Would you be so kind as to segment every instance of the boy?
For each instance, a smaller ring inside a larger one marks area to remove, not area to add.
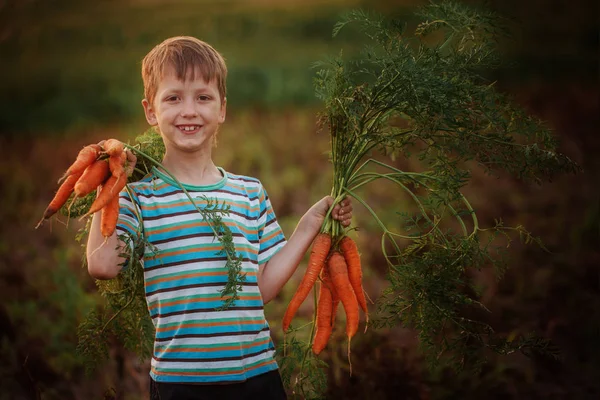
[[[158,249],[158,253],[144,255],[144,275],[147,304],[156,332],[151,368],[151,397],[163,399],[283,399],[285,394],[274,357],[274,348],[262,306],[275,297],[294,272],[318,232],[334,199],[326,196],[307,211],[287,242],[278,223],[265,190],[257,179],[229,173],[214,165],[211,154],[219,126],[226,120],[226,65],[221,55],[206,43],[191,37],[173,37],[156,46],[143,60],[142,69],[145,97],[142,103],[147,121],[158,129],[165,144],[164,167],[184,185],[192,197],[208,197],[231,206],[229,215],[223,218],[232,231],[237,254],[241,255],[246,281],[235,305],[225,310],[218,309],[222,302],[219,293],[227,279],[224,257],[218,253],[220,247],[208,225],[169,175],[158,169],[140,181],[130,185],[134,194],[120,193],[121,210],[117,230],[104,246],[100,246],[104,240],[100,232],[100,215],[94,215],[87,246],[89,273],[97,279],[110,279],[116,276],[124,262],[116,248],[124,245],[116,236],[122,234],[137,235],[138,230]],[[332,214],[344,227],[350,224],[352,205],[346,198],[334,207]],[[140,221],[134,209],[140,212]]]

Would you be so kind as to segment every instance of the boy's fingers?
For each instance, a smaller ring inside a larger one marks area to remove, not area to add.
[[[344,212],[343,207],[339,206],[341,205],[336,205],[334,208],[333,213],[335,217],[339,219],[340,218],[343,216]]]
[[[137,157],[128,149],[125,149],[126,158],[127,158],[126,174],[127,176],[131,176],[134,170],[137,161]]]
[[[338,220],[347,226],[350,224],[351,214],[353,209],[351,200],[347,196],[344,199],[334,206],[331,214],[334,219]],[[332,196],[327,196],[324,198],[327,209],[331,208],[334,200]]]
[[[352,207],[351,205],[347,205],[340,208],[340,214],[350,214],[352,211]]]
[[[131,163],[136,163],[137,161],[137,157],[128,149],[126,149],[125,152],[126,152],[127,160]]]

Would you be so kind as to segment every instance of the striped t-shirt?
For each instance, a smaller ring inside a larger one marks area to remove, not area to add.
[[[197,198],[200,209],[206,205],[204,196],[230,207],[228,215],[222,215],[223,222],[231,229],[237,254],[242,256],[242,272],[247,276],[236,303],[224,311],[218,309],[223,303],[220,294],[228,277],[225,258],[220,241],[215,238],[210,227],[177,184],[157,169],[142,180],[130,185],[134,195],[133,202],[125,190],[120,195],[121,207],[117,233],[137,234],[139,223],[133,208],[137,208],[142,220],[141,232],[152,246],[146,247],[143,259],[146,298],[149,312],[156,330],[150,375],[155,381],[178,383],[236,383],[277,368],[269,327],[265,318],[263,304],[257,281],[259,265],[268,261],[285,243],[285,237],[277,221],[265,189],[257,179],[231,174],[220,168],[223,178],[215,184],[207,186],[183,185],[192,198]]]

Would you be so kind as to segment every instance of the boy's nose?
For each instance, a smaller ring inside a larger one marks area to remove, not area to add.
[[[193,101],[189,101],[184,103],[181,111],[181,116],[184,117],[194,117],[198,115],[195,105]]]

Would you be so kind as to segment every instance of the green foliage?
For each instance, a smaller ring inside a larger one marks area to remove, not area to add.
[[[153,126],[142,134],[137,136],[134,141],[136,146],[145,153],[149,157],[141,157],[137,160],[134,172],[130,178],[130,181],[134,182],[143,179],[146,175],[150,174],[154,165],[156,165],[150,160],[162,160],[165,153],[165,148],[164,143],[160,134]]]
[[[59,212],[63,215],[69,218],[76,218],[80,217],[85,214],[92,204],[96,197],[96,192],[95,190],[83,197],[76,197],[73,193],[64,205],[60,208]]]
[[[230,210],[229,206],[219,203],[205,196],[200,197],[206,202],[201,212],[214,228],[215,236],[221,243],[223,247],[218,254],[227,256],[228,281],[221,292],[221,296],[226,299],[221,309],[225,309],[233,305],[238,297],[238,291],[243,291],[243,283],[246,279],[245,274],[242,274],[242,263],[243,257],[240,255],[236,255],[236,249],[231,232],[223,222],[222,215],[228,215]]]
[[[278,347],[278,363],[280,372],[284,386],[291,389],[292,398],[307,399],[322,399],[324,393],[327,388],[327,378],[325,372],[327,364],[315,356],[312,352],[310,344],[299,340],[295,337],[291,337],[289,341],[286,341]]]
[[[360,11],[348,13],[334,28],[334,36],[349,24],[356,25],[371,41],[358,58],[346,60],[341,55],[317,64],[316,90],[325,107],[319,118],[321,126],[329,130],[331,138],[331,160],[334,169],[333,194],[337,199],[348,194],[366,208],[382,231],[381,250],[387,262],[389,286],[378,302],[378,314],[372,323],[376,328],[401,323],[418,331],[421,349],[432,367],[449,366],[455,369],[479,369],[486,359],[486,348],[504,354],[519,350],[525,353],[537,352],[553,354],[544,339],[532,337],[503,340],[485,320],[486,307],[478,301],[478,289],[469,277],[470,271],[493,267],[500,278],[508,266],[504,253],[515,234],[525,243],[543,244],[522,226],[505,227],[500,219],[492,228],[481,228],[475,211],[461,191],[468,183],[474,166],[491,175],[505,171],[525,181],[539,183],[561,173],[576,172],[581,168],[566,156],[556,152],[556,140],[543,123],[529,116],[506,96],[494,90],[494,84],[485,80],[479,72],[499,65],[495,44],[503,29],[493,14],[478,12],[458,3],[444,2],[423,7],[418,14],[423,19],[412,35],[406,34],[404,24]],[[393,232],[356,190],[382,178],[394,183],[398,191],[412,199],[415,211],[401,211],[405,233]],[[394,158],[401,154],[407,157],[416,156],[425,171],[405,171],[371,158],[374,151]],[[340,234],[339,227],[330,227],[333,236]]]
[[[498,169],[507,170],[522,179],[540,181],[558,172],[572,172],[579,169],[569,158],[554,152],[555,140],[542,123],[527,115],[504,95],[496,92],[493,85],[478,74],[479,70],[496,65],[493,38],[497,30],[488,21],[490,16],[481,17],[464,6],[452,3],[443,3],[445,7],[433,5],[422,10],[421,15],[437,20],[435,24],[422,22],[412,37],[405,35],[401,23],[388,22],[360,11],[349,13],[337,29],[352,22],[357,23],[375,43],[365,48],[361,58],[350,61],[337,57],[319,65],[329,68],[318,71],[316,82],[318,96],[324,101],[326,110],[322,120],[332,128],[332,137],[353,138],[357,143],[344,142],[339,152],[344,155],[351,147],[356,154],[348,159],[347,171],[352,171],[362,156],[375,147],[392,152],[401,150],[408,156],[412,150],[431,167],[436,175],[448,176],[442,183],[449,186],[447,192],[456,191],[469,177],[462,163],[473,159],[488,172]],[[428,45],[423,39],[435,27],[448,36],[441,44]],[[469,22],[469,27],[453,26],[464,20]],[[444,19],[439,16],[441,12],[447,13]]]

